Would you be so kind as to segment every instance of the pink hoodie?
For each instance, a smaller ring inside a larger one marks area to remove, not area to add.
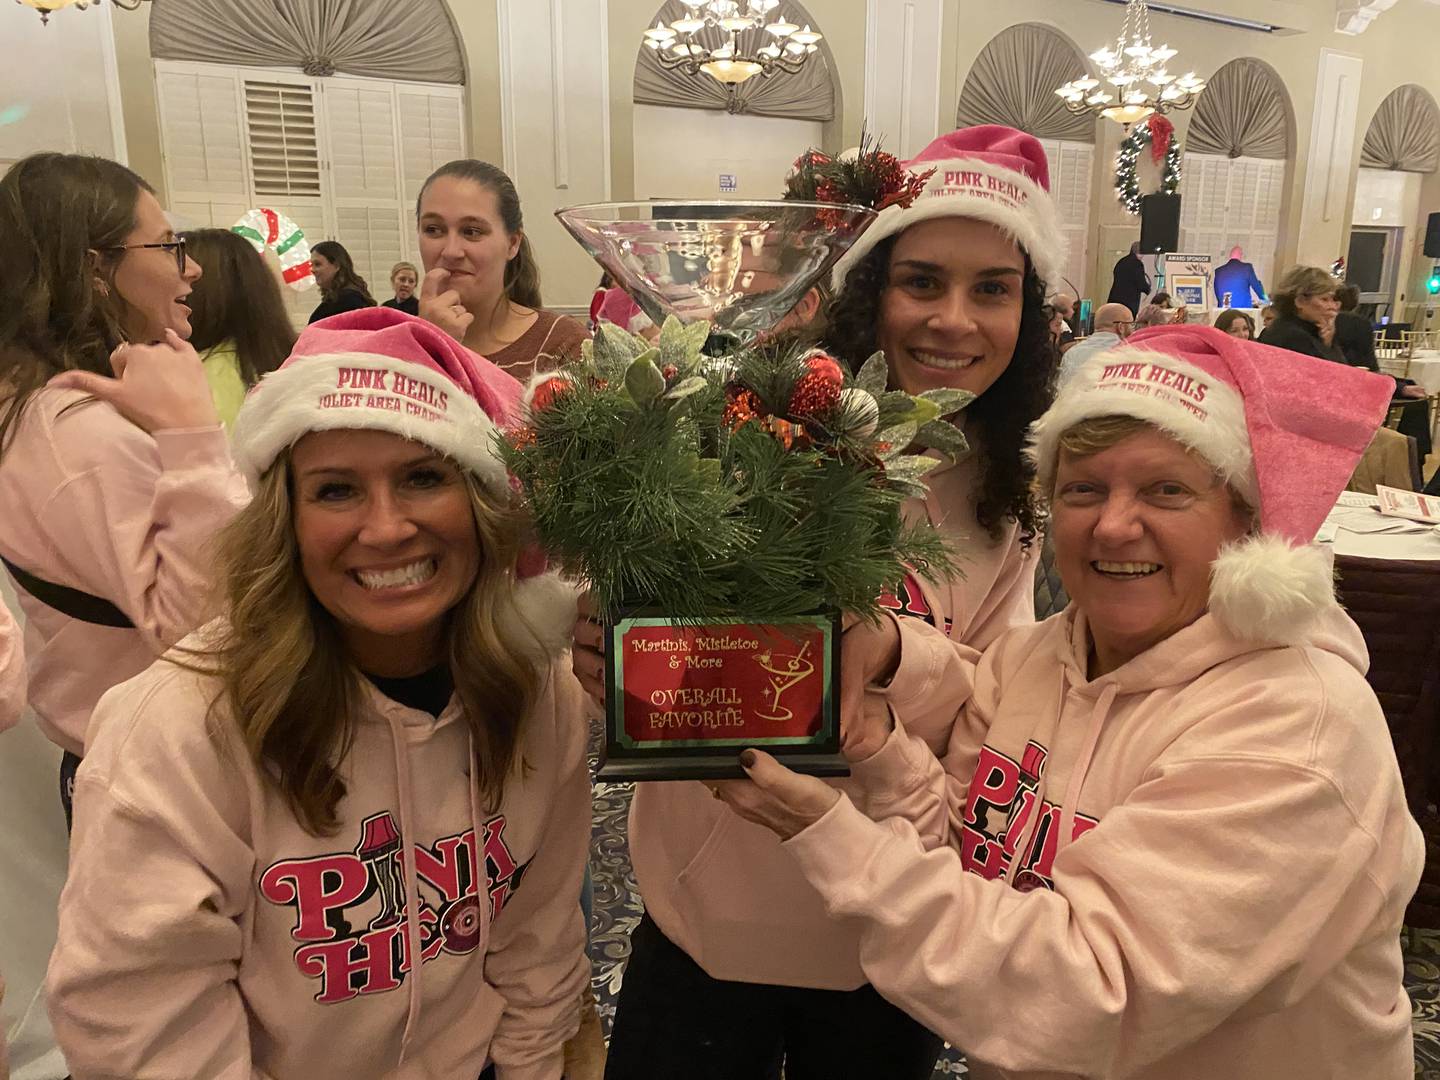
[[[867,982],[860,963],[858,925],[826,916],[822,897],[808,884],[771,831],[740,820],[696,781],[637,785],[629,821],[630,854],[647,911],[670,940],[677,944],[714,979],[851,991]],[[924,514],[954,540],[962,558],[962,576],[938,588],[913,578],[890,604],[896,611],[939,626],[955,641],[984,647],[1012,626],[1034,622],[1033,589],[1039,542],[1023,552],[1013,522],[995,544],[974,518],[972,497],[979,475],[974,455],[930,473],[928,499],[907,504],[907,516]],[[950,717],[941,717],[922,731],[938,754],[948,740]],[[849,781],[834,782],[841,791],[849,790]]]
[[[0,600],[0,733],[18,723],[26,706],[27,679],[22,634],[9,609]]]
[[[579,896],[589,836],[590,800],[581,695],[567,659],[556,664],[520,742],[523,758],[498,807],[482,807],[469,776],[473,749],[456,700],[437,719],[400,705],[364,683],[363,712],[343,772],[347,790],[334,836],[311,836],[256,769],[216,696],[216,682],[162,661],[101,700],[77,783],[70,874],[61,898],[58,941],[48,973],[49,1008],[56,1037],[76,1080],[259,1080],[302,1076],[308,1080],[471,1080],[492,1060],[501,1080],[559,1080],[564,1042],[578,1027],[580,997],[588,972]]]
[[[906,627],[908,680],[883,693],[900,725],[882,750],[854,770],[869,818],[847,798],[785,845],[834,915],[857,923],[864,970],[879,992],[968,1053],[978,1080],[1100,1077],[1142,1080],[1255,1080],[1328,1076],[1396,1080],[1414,1075],[1410,1006],[1402,985],[1401,920],[1424,860],[1422,837],[1407,807],[1385,719],[1363,675],[1369,659],[1356,626],[1338,607],[1300,647],[1258,647],[1229,637],[1209,614],[1107,675],[1087,678],[1088,634],[1074,607],[1041,624],[1007,633],[976,663]],[[934,725],[937,713],[955,720],[944,764],[905,725]]]
[[[75,391],[42,389],[31,398],[14,436],[0,458],[0,555],[37,577],[109,600],[131,619],[135,630],[77,622],[16,589],[25,618],[30,670],[30,699],[43,732],[64,749],[80,754],[91,711],[105,690],[143,671],[167,648],[201,623],[208,579],[207,542],[249,499],[244,480],[233,468],[223,428],[163,431],[151,436],[122,417],[113,407]]]

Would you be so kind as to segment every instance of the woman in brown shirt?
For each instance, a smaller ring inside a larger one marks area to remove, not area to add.
[[[496,166],[473,159],[461,159],[442,166],[424,183],[417,204],[418,242],[426,274],[420,293],[420,315],[524,382],[536,371],[554,368],[575,353],[588,334],[583,322],[542,309],[539,271],[523,227],[519,196],[510,178]]]

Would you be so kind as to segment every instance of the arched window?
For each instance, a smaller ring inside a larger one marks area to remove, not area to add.
[[[300,69],[312,77],[345,74],[402,81],[460,84],[464,82],[464,59],[456,33],[441,0],[256,0],[188,0],[154,5],[150,20],[151,56],[161,59]]]
[[[956,127],[998,123],[1030,133],[1042,141],[1049,161],[1052,193],[1070,251],[1064,273],[1069,285],[1084,294],[1088,275],[1092,181],[1094,165],[1095,117],[1072,115],[1054,92],[1059,85],[1088,74],[1087,62],[1074,43],[1052,26],[1029,22],[1007,28],[989,42],[976,60],[960,94],[956,115]],[[1052,289],[1067,287],[1065,282],[1052,282]]]
[[[1188,252],[1211,254],[1217,266],[1228,259],[1231,248],[1239,245],[1268,289],[1274,277],[1287,164],[1293,154],[1293,111],[1284,85],[1268,65],[1253,58],[1239,58],[1217,69],[1199,99],[1185,139],[1182,186],[1181,246]]]
[[[1429,92],[1416,84],[1400,86],[1385,98],[1369,125],[1364,139],[1361,163],[1363,167],[1407,172],[1430,173],[1440,169],[1440,108]]]

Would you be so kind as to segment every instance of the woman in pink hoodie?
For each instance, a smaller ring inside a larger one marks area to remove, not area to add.
[[[883,348],[893,385],[914,393],[944,386],[978,395],[956,421],[972,447],[927,475],[928,496],[905,507],[911,519],[926,519],[952,537],[962,557],[963,576],[938,585],[910,575],[885,606],[932,628],[939,643],[984,647],[1013,626],[1032,622],[1038,514],[1030,493],[1031,471],[1023,457],[1023,432],[1048,404],[1055,360],[1048,338],[1045,281],[1056,281],[1063,258],[1043,148],[1036,138],[1007,128],[985,125],[940,137],[908,166],[930,179],[912,207],[887,207],[835,268],[828,342],[855,367]],[[630,853],[647,914],[631,937],[632,953],[620,994],[607,1075],[614,1080],[691,1075],[738,1080],[770,1076],[783,1060],[790,1075],[928,1080],[942,1041],[874,992],[861,965],[856,925],[827,915],[824,902],[771,834],[728,813],[699,782],[637,786],[629,823]],[[577,650],[576,664],[591,691],[603,695],[599,654]],[[940,718],[920,733],[938,753],[948,740],[949,720]],[[678,1021],[671,1006],[679,984],[692,1005]],[[576,640],[594,646],[599,630],[581,625]],[[858,1046],[853,1032],[870,1033]]]
[[[17,162],[0,181],[0,506],[0,555],[14,581],[31,636],[29,694],[41,729],[66,752],[61,771],[62,799],[69,814],[69,783],[83,750],[88,719],[101,693],[139,672],[201,621],[207,542],[247,499],[244,482],[233,466],[200,360],[185,341],[190,332],[187,296],[201,272],[173,231],[148,183],[121,165],[99,158],[46,153]]]
[[[1009,631],[979,657],[937,647],[905,620],[851,631],[845,676],[869,700],[847,725],[855,788],[844,795],[753,750],[741,754],[751,780],[717,784],[718,794],[747,819],[773,830],[833,915],[855,922],[864,969],[880,992],[967,1052],[976,1078],[1190,1080],[1336,1076],[1407,1080],[1414,1074],[1410,1005],[1402,985],[1401,921],[1424,860],[1423,838],[1409,813],[1383,713],[1365,678],[1366,644],[1335,600],[1329,554],[1311,542],[1385,413],[1392,389],[1382,377],[1240,340],[1212,328],[1171,326],[1146,331],[1083,367],[1032,431],[1032,445],[1070,608],[1038,625]],[[939,714],[954,723],[943,759],[913,733]]]
[[[76,1080],[116,1077],[474,1078],[492,1066],[497,1080],[560,1080],[565,1040],[575,1032],[588,966],[578,897],[589,835],[590,802],[581,693],[565,658],[575,597],[532,547],[493,439],[518,405],[519,384],[427,323],[392,309],[370,308],[309,327],[286,364],[253,390],[235,423],[235,451],[258,493],[222,536],[218,569],[227,613],[100,702],[77,783],[75,832],[48,987],[53,1028]]]

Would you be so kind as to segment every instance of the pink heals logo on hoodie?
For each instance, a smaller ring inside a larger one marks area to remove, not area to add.
[[[961,843],[962,867],[989,880],[1002,877],[1009,868],[1021,843],[1026,847],[1011,882],[1019,892],[1038,888],[1053,888],[1052,867],[1059,847],[1062,807],[1040,798],[1039,789],[1048,756],[1048,750],[1033,740],[1027,743],[1020,763],[986,745],[981,748],[962,824]],[[1097,819],[1076,812],[1070,840],[1074,840],[1097,825]]]
[[[948,615],[944,620],[942,628],[938,626],[934,610],[925,598],[919,582],[913,574],[907,573],[900,583],[896,591],[884,590],[878,600],[879,606],[896,614],[921,619],[930,625],[941,629],[948,636],[952,633],[953,621]]]
[[[315,1001],[331,1004],[400,988],[413,965],[406,928],[405,849],[393,816],[386,810],[363,820],[353,851],[277,861],[261,874],[259,892],[269,903],[295,908],[294,963],[302,975],[319,981]],[[477,891],[479,859],[483,858],[491,921],[496,918],[519,886],[527,865],[518,865],[504,838],[506,818],[502,814],[483,823],[479,846],[473,829],[413,848],[418,889],[421,962],[426,964],[444,953],[458,956],[473,952],[480,943],[483,922]]]

